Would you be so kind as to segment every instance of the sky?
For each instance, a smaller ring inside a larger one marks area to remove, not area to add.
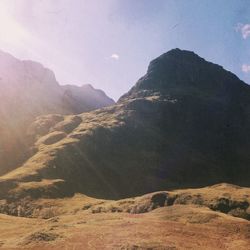
[[[250,0],[99,0],[0,0],[0,49],[10,53],[17,58],[37,61],[53,70],[59,83],[80,85],[85,84],[91,84],[96,88],[104,90],[108,95],[116,100],[133,86],[139,78],[145,74],[150,61],[171,49],[176,48],[191,50],[208,60],[221,65],[226,69],[231,71],[244,81],[250,84]]]

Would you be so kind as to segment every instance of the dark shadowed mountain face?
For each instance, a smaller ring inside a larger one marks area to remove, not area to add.
[[[174,49],[162,55],[151,62],[148,68],[146,75],[142,77],[130,91],[121,98],[121,100],[127,97],[130,98],[143,96],[150,92],[159,92],[166,95],[195,95],[204,98],[210,98],[217,99],[221,101],[225,101],[230,99],[238,93],[244,90],[249,91],[248,85],[238,79],[235,75],[230,72],[225,70],[220,66],[206,61],[192,52],[188,51],[183,51],[179,49]]]
[[[162,151],[158,167],[158,174],[165,179],[170,176],[181,185],[203,185],[223,181],[233,182],[245,185],[250,185],[250,158],[248,153],[250,148],[250,134],[249,130],[250,122],[250,87],[239,79],[233,74],[225,70],[220,66],[206,61],[192,52],[176,49],[164,54],[151,62],[146,75],[140,79],[132,89],[120,99],[119,104],[133,99],[141,101],[155,96],[159,97],[159,104],[151,106],[156,108],[153,121],[158,125],[154,127],[159,129],[163,142],[157,145]],[[146,110],[139,111],[137,107],[138,114],[148,121]]]
[[[0,145],[0,173],[4,172],[8,169],[13,167],[27,157],[28,152],[26,152],[28,141],[24,138],[24,134],[27,127],[37,116],[48,114],[75,114],[106,106],[115,103],[110,99],[104,93],[89,86],[88,88],[82,88],[76,99],[72,96],[65,93],[65,88],[59,85],[52,71],[35,62],[29,61],[21,61],[6,53],[0,51],[0,134],[1,138]]]
[[[36,197],[43,196],[62,196],[77,192],[81,192],[92,196],[110,198],[117,198],[136,195],[161,189],[196,186],[201,186],[221,182],[226,182],[250,186],[250,87],[235,76],[221,67],[206,61],[192,52],[177,49],[169,51],[151,62],[147,72],[128,93],[121,97],[118,103],[114,106],[76,116],[48,116],[39,118],[29,127],[29,133],[32,135],[35,153],[19,168],[0,178],[2,191],[9,195],[16,189],[21,197],[31,193],[24,189],[24,183],[31,182],[33,186],[32,192]],[[50,179],[50,186],[46,184],[45,179]],[[60,186],[56,180],[61,179]]]

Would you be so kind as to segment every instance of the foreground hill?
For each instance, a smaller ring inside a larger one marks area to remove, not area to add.
[[[136,85],[113,106],[82,114],[69,116],[57,115],[49,115],[40,117],[28,128],[29,139],[32,145],[32,154],[27,161],[18,168],[0,178],[0,197],[12,199],[19,199],[26,196],[39,197],[55,197],[72,195],[76,192],[80,192],[90,196],[102,198],[119,198],[137,195],[149,192],[171,188],[203,186],[221,182],[227,182],[245,186],[250,186],[250,87],[235,76],[218,65],[206,61],[192,52],[175,49],[161,56],[150,63],[147,74],[138,81]]]
[[[143,196],[114,201],[91,198],[81,194],[76,194],[73,198],[53,199],[39,199],[26,204],[26,208],[19,205],[18,212],[19,217],[0,214],[0,244],[3,249],[17,248],[42,249],[126,249],[130,250],[135,249],[145,250],[150,249],[154,250],[169,249],[204,249],[208,250],[223,249],[236,249],[243,250],[248,249],[250,242],[250,212],[249,208],[250,198],[250,189],[226,184],[222,184],[204,188],[165,191],[147,194]],[[24,218],[20,216],[33,217],[31,218]]]
[[[0,133],[1,137],[0,148],[0,174],[14,168],[28,157],[30,153],[27,147],[28,142],[24,135],[27,127],[38,115],[53,114],[75,114],[114,104],[113,100],[107,97],[104,93],[89,86],[84,87],[78,92],[77,101],[72,94],[70,88],[77,88],[70,85],[66,88],[59,85],[52,71],[35,62],[29,61],[21,61],[6,53],[0,51]]]

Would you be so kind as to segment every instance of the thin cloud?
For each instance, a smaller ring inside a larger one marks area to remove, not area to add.
[[[246,24],[238,23],[235,29],[236,29],[237,32],[241,32],[243,38],[246,39],[249,37],[250,37],[250,24]]]
[[[245,73],[250,73],[250,65],[244,64],[242,66],[242,71]]]
[[[115,53],[110,56],[110,57],[115,60],[119,60],[120,56],[117,54]]]

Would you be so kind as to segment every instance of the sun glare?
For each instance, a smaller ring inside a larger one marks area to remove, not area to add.
[[[0,42],[14,45],[18,46],[22,44],[29,37],[29,33],[20,25],[8,11],[8,10],[4,4],[5,3],[0,3]]]

